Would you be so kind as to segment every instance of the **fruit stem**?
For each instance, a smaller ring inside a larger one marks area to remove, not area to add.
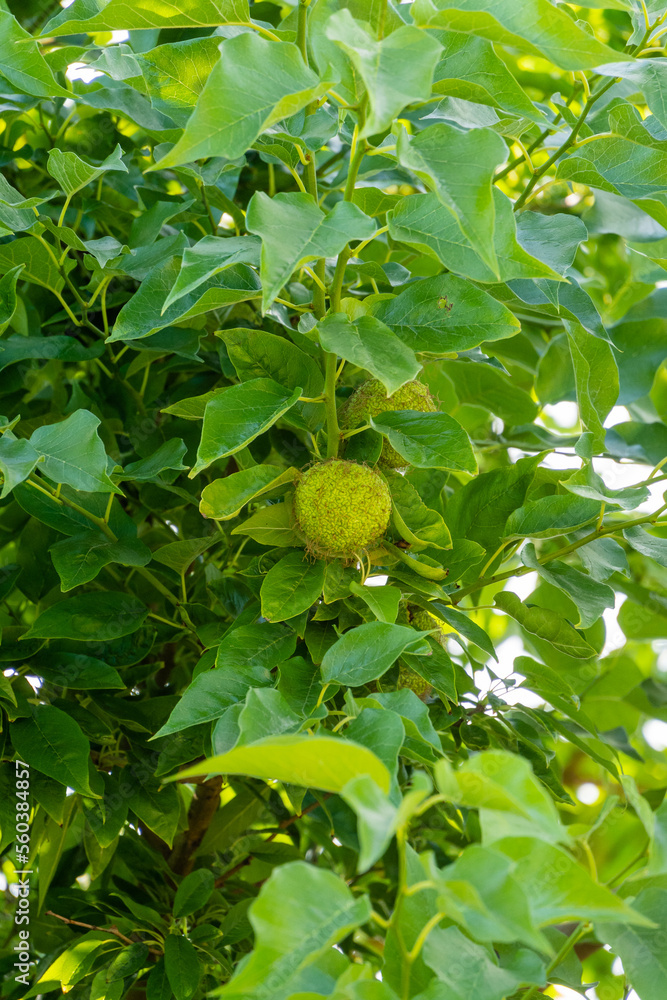
[[[340,433],[338,424],[335,391],[337,367],[337,355],[326,351],[324,355],[325,363],[325,386],[324,391],[327,429],[327,458],[334,458],[338,456]]]

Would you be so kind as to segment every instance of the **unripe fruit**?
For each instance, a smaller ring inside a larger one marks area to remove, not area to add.
[[[412,410],[422,412],[435,412],[437,408],[426,385],[416,380],[409,382],[402,386],[388,398],[384,386],[379,380],[371,379],[362,383],[341,407],[339,413],[339,425],[342,430],[350,430],[367,422],[369,417],[374,417],[383,412],[393,410]],[[385,439],[378,464],[390,468],[401,468],[409,464]]]
[[[402,689],[407,688],[411,690],[422,700],[426,700],[432,693],[432,687],[420,674],[401,663],[399,669],[399,675],[397,685],[397,689]]]
[[[446,642],[445,635],[443,631],[443,623],[425,610],[416,608],[413,606],[409,608],[410,622],[412,626],[420,631],[432,631],[431,637],[444,647]],[[433,630],[439,630],[434,633]]]
[[[353,560],[367,547],[381,538],[388,526],[391,510],[391,496],[385,481],[370,467],[353,462],[335,459],[311,467],[302,477],[296,487],[294,502],[294,512],[299,527],[306,540],[309,551],[317,557]]]

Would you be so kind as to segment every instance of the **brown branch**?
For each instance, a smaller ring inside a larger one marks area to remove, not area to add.
[[[220,794],[223,781],[223,776],[215,776],[201,783],[197,788],[193,796],[188,813],[188,826],[184,833],[178,838],[168,859],[169,865],[174,872],[185,875],[189,873],[194,863],[194,856],[220,804]]]
[[[310,805],[299,814],[295,814],[281,821],[276,829],[266,839],[265,844],[272,840],[282,831],[294,823],[308,813],[312,812],[320,806],[321,802],[318,800]],[[215,887],[219,888],[242,868],[249,864],[253,858],[246,856],[243,859],[222,875],[215,882]],[[322,801],[330,798],[332,793],[327,793],[323,796]]]
[[[244,858],[225,873],[217,878],[214,883],[215,888],[219,888],[242,868],[250,864],[251,860],[250,856]]]
[[[68,925],[84,928],[90,930],[98,931],[111,934],[115,936],[125,944],[130,945],[137,943],[143,943],[138,938],[134,940],[121,933],[115,925],[108,927],[102,927],[73,919],[56,913],[48,909],[45,914],[59,920]],[[149,952],[154,955],[161,956],[162,953],[157,949],[149,947]]]

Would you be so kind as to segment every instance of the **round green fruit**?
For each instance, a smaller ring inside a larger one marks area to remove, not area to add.
[[[435,412],[437,407],[426,385],[416,380],[406,383],[388,398],[384,386],[379,380],[371,379],[362,383],[341,407],[339,413],[339,425],[341,430],[349,430],[368,422],[368,417],[374,417],[383,412],[393,410],[410,410],[422,412]],[[409,464],[385,439],[378,464],[390,468],[401,468]]]
[[[349,561],[358,556],[360,552],[381,538],[388,527],[391,510],[391,496],[385,481],[370,467],[353,462],[335,459],[311,467],[302,477],[296,487],[294,502],[295,517],[311,553],[319,558],[339,558]]]

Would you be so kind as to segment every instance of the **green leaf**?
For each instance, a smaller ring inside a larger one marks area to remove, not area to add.
[[[321,560],[313,561],[301,551],[288,553],[269,570],[263,581],[260,592],[263,617],[272,622],[280,622],[294,617],[309,609],[321,595],[324,582],[325,561]]]
[[[226,520],[236,517],[247,503],[257,497],[266,495],[271,496],[274,490],[280,493],[287,489],[297,476],[297,470],[293,468],[282,470],[278,466],[266,465],[258,465],[215,480],[203,488],[200,504],[200,510],[203,516],[220,520]]]
[[[90,593],[70,598],[53,605],[40,614],[22,638],[65,638],[83,641],[104,641],[131,634],[142,625],[148,614],[148,608],[134,596],[120,592],[106,591],[102,593]]]
[[[442,58],[435,70],[433,89],[435,93],[501,109],[530,120],[544,127],[545,120],[543,115],[527,96],[513,75],[509,67],[495,51],[491,43],[475,34],[450,31],[435,34],[443,46]]]
[[[497,281],[495,273],[476,251],[471,242],[462,232],[454,216],[443,204],[436,194],[427,193],[404,196],[387,215],[390,235],[393,239],[410,245],[421,251],[433,254],[451,271],[477,281],[488,283]],[[552,266],[530,255],[535,251],[543,252],[542,244],[531,247],[529,252],[518,240],[515,218],[510,200],[498,189],[494,188],[495,225],[493,239],[499,274],[502,281],[523,278],[558,277]]]
[[[322,956],[332,951],[332,946],[370,918],[370,903],[367,896],[354,897],[345,882],[331,871],[298,860],[277,866],[250,907],[249,916],[255,936],[255,948],[247,960],[224,987],[224,997],[237,997],[246,1000],[264,1000],[287,997],[301,991],[298,984],[300,976]]]
[[[580,324],[567,322],[566,327],[574,371],[580,417],[583,424],[593,435],[592,444],[595,451],[604,450],[605,435],[604,421],[618,398],[619,384],[618,369],[610,345],[586,332]]]
[[[170,847],[172,845],[179,825],[180,813],[180,803],[178,793],[173,786],[163,787],[162,782],[148,775],[145,770],[138,768],[128,778],[126,790],[128,807],[135,815],[142,825],[151,830]]]
[[[117,949],[118,941],[110,932],[100,931],[90,931],[77,936],[76,940],[62,951],[55,961],[51,963],[35,984],[25,994],[26,999],[39,995],[46,991],[50,992],[54,989],[61,989],[63,985],[69,990],[89,972],[96,958],[104,952]]]
[[[323,349],[338,356],[367,371],[385,386],[389,397],[404,384],[415,379],[422,367],[416,358],[414,352],[397,337],[390,328],[373,316],[361,316],[352,323],[343,313],[333,313],[318,323],[317,327]]]
[[[190,479],[216,461],[238,452],[271,426],[298,401],[301,391],[300,386],[291,391],[282,387],[271,379],[257,378],[232,387],[208,402],[205,409],[201,440],[198,448],[196,464],[189,474]]]
[[[600,505],[597,501],[571,494],[563,494],[543,497],[513,511],[507,520],[504,533],[506,537],[526,537],[545,538],[562,534],[576,529],[588,523],[600,514]]]
[[[147,1000],[172,1000],[172,991],[167,978],[164,963],[164,958],[160,958],[147,977],[146,986],[146,996]]]
[[[0,474],[2,478],[2,490],[0,494],[0,499],[4,499],[15,487],[30,476],[40,459],[40,455],[27,440],[16,438],[10,430],[5,430],[0,439]]]
[[[55,37],[85,32],[159,28],[193,28],[214,27],[233,21],[249,22],[248,6],[245,0],[182,0],[158,10],[152,0],[138,0],[129,8],[125,0],[76,0],[73,4],[50,20],[44,28],[45,37]]]
[[[531,835],[552,842],[567,841],[568,835],[560,820],[555,804],[547,789],[537,780],[528,761],[518,755],[498,750],[489,750],[472,756],[455,771],[445,758],[437,763],[435,773],[438,790],[454,803],[479,810],[483,841],[486,845],[505,836]]]
[[[455,927],[442,928],[436,927],[427,938],[424,945],[424,960],[436,974],[438,983],[444,984],[446,992],[441,994],[451,1000],[466,1000],[473,996],[478,1000],[501,1000],[513,993],[522,979],[509,970],[500,968],[488,949],[470,940]],[[440,997],[438,993],[431,991],[434,998]]]
[[[521,458],[513,465],[482,473],[454,493],[447,503],[445,517],[453,538],[468,538],[488,549],[495,549],[504,533],[507,520],[514,510],[522,504],[535,475],[535,471],[543,456],[538,455]]]
[[[371,751],[350,741],[328,735],[279,735],[262,739],[245,746],[237,747],[225,754],[210,758],[177,774],[179,779],[211,774],[241,774],[267,779],[273,778],[302,787],[310,787],[337,793],[357,774],[368,774],[385,793],[389,788],[389,775],[385,766]]]
[[[281,119],[298,111],[319,95],[323,86],[314,72],[306,66],[297,46],[288,42],[268,40],[249,31],[224,40],[221,44],[221,58],[210,73],[193,113],[182,136],[170,152],[161,158],[152,169],[163,169],[210,156],[218,156],[233,160],[239,158],[253,143],[262,131]]]
[[[515,670],[526,678],[527,686],[555,706],[561,708],[566,715],[572,706],[578,707],[579,701],[568,678],[559,672],[526,656],[515,657],[514,664]]]
[[[191,292],[186,293],[163,312],[162,307],[177,278],[179,271],[179,258],[175,257],[166,264],[162,262],[154,267],[142,282],[139,288],[119,312],[108,342],[137,340],[151,335],[163,329],[196,317],[218,308],[239,302],[260,298],[260,284],[255,272],[245,265],[235,265],[208,279]]]
[[[301,728],[302,720],[292,709],[284,696],[278,691],[272,688],[260,689],[251,688],[247,693],[245,705],[241,707],[238,717],[239,740],[237,745],[245,745],[253,743],[269,734],[274,735],[293,733]],[[217,750],[222,749],[216,745],[214,736],[213,748]]]
[[[295,546],[303,547],[303,537],[296,531],[291,501],[275,504],[259,509],[247,520],[232,530],[231,535],[247,535],[261,544],[273,547],[281,547],[285,548]]]
[[[236,264],[249,264],[258,269],[261,243],[256,237],[248,236],[223,238],[209,235],[184,251],[180,270],[175,283],[169,292],[162,307],[163,314],[168,307],[185,295],[193,291],[213,276]]]
[[[431,545],[441,549],[450,549],[452,545],[451,535],[442,517],[438,512],[427,507],[422,501],[418,493],[406,478],[393,470],[385,469],[383,474],[391,490],[393,507],[393,514],[397,529],[406,542],[422,546]]]
[[[85,347],[72,337],[56,335],[47,337],[14,335],[0,341],[0,370],[20,361],[30,359],[56,359],[64,361],[82,361],[97,357],[103,352],[103,344],[95,344],[90,347]],[[17,275],[19,269],[15,268],[9,273]],[[30,241],[22,240],[19,242],[24,245]]]
[[[398,615],[401,593],[398,588],[390,586],[362,586],[353,580],[350,584],[351,592],[362,599],[367,605],[379,621],[389,624],[394,624]]]
[[[416,0],[411,12],[417,24],[437,26],[464,33],[471,33],[534,55],[543,56],[561,68],[567,70],[587,69],[618,59],[619,53],[598,41],[594,36],[574,22],[564,11],[554,7],[546,0],[526,0],[520,7],[512,0],[494,0],[492,11],[482,0]]]
[[[447,623],[450,627],[486,652],[498,661],[494,645],[487,632],[467,615],[448,605],[437,601],[431,603],[429,610]]]
[[[193,38],[173,43],[161,44],[155,48],[138,56],[136,60],[136,72],[142,74],[152,106],[158,111],[170,117],[178,126],[185,126],[209,75],[220,56],[219,47],[219,36]],[[235,6],[239,9],[244,7],[243,0],[236,0]],[[112,50],[106,49],[104,54],[111,54]]]
[[[88,410],[77,410],[63,421],[38,427],[31,436],[30,443],[44,460],[40,462],[40,472],[58,484],[67,484],[77,490],[89,492],[118,492],[106,473],[107,461],[106,451],[98,432],[101,420]]]
[[[277,624],[258,623],[250,625],[238,625],[227,632],[223,637],[218,647],[216,658],[216,665],[223,668],[253,666],[260,666],[269,670],[293,654],[296,644],[296,636],[290,629]]]
[[[286,338],[260,330],[251,330],[244,328],[219,331],[218,335],[225,343],[229,357],[240,379],[244,381],[256,378],[269,378],[290,390],[300,385],[304,395],[312,398],[320,395],[324,385],[324,378],[320,367],[316,361]]]
[[[161,445],[157,450],[147,457],[128,464],[124,469],[121,476],[115,476],[120,481],[146,482],[157,479],[162,471],[169,470],[182,471],[188,469],[182,462],[187,450],[185,443],[179,438],[170,438]]]
[[[405,410],[401,411],[389,411],[370,419],[371,426],[386,437],[393,448],[406,459],[406,463],[421,468],[458,470],[473,473],[477,472],[477,464],[468,435],[454,418],[443,412],[426,413]]]
[[[623,530],[623,536],[635,550],[648,557],[656,561],[660,566],[667,566],[667,539],[658,537],[651,534],[639,525]]]
[[[7,272],[23,264],[21,275],[22,279],[48,289],[56,294],[60,294],[65,284],[65,280],[57,265],[53,255],[45,245],[33,236],[27,236],[0,246],[0,271]],[[64,271],[70,270],[74,262],[70,260],[64,264]],[[95,352],[92,356],[97,356],[98,348]]]
[[[618,109],[619,114],[609,122],[627,134],[605,134],[587,144],[559,163],[557,177],[586,184],[628,198],[662,223],[666,217],[664,202],[664,173],[667,160],[664,143],[658,141],[642,126],[632,110],[627,105]],[[631,115],[628,123],[627,112]]]
[[[636,85],[642,92],[651,111],[664,127],[667,127],[667,104],[665,100],[665,93],[667,89],[667,79],[665,75],[666,65],[659,59],[636,59],[631,62],[611,63],[600,67],[599,71],[602,76],[620,77]]]
[[[270,683],[270,676],[264,667],[258,666],[240,668],[230,665],[226,669],[208,671],[196,677],[182,695],[175,707],[168,720],[151,739],[155,739],[176,733],[194,726],[220,718],[229,707],[245,699],[248,689],[252,686],[258,686]],[[226,665],[223,657],[222,666]]]
[[[49,550],[53,563],[61,580],[61,591],[66,592],[96,578],[102,568],[112,563],[119,563],[126,566],[145,566],[151,559],[150,549],[142,542],[137,539],[122,539],[114,542],[100,531],[94,529],[57,542]]]
[[[444,699],[448,699],[455,704],[458,700],[456,681],[457,674],[452,659],[440,643],[436,640],[430,637],[426,640],[430,648],[429,655],[414,655],[410,653],[404,653],[402,659],[406,666],[415,672],[437,691]]]
[[[567,479],[561,481],[562,486],[576,495],[596,500],[601,504],[603,503],[608,507],[616,506],[624,510],[631,510],[636,508],[648,498],[649,492],[647,487],[627,487],[616,490],[609,488],[602,479],[594,472],[592,463],[584,465]]]
[[[362,79],[369,96],[369,113],[358,137],[363,138],[387,130],[406,105],[416,101],[427,101],[430,97],[433,72],[443,49],[436,39],[410,25],[404,25],[380,41],[352,16],[348,8],[343,8],[330,17],[326,26],[326,35],[346,52]]]
[[[452,864],[439,871],[434,879],[438,888],[438,906],[450,916],[478,941],[511,943],[518,941],[540,952],[550,954],[552,950],[547,939],[533,924],[526,895],[511,873],[512,863],[499,852],[474,844],[465,849]]]
[[[17,305],[17,292],[16,288],[18,280],[22,270],[22,266],[18,266],[10,270],[0,278],[0,335],[4,333],[12,319],[15,313]],[[2,343],[3,354],[6,348],[9,338]],[[0,367],[4,367],[2,364],[2,354],[0,354]],[[19,338],[22,340],[26,338]]]
[[[76,193],[108,171],[118,171],[127,172],[127,167],[122,161],[123,150],[118,144],[113,152],[98,166],[88,164],[73,152],[63,152],[57,148],[50,149],[47,164],[47,171],[55,179],[67,196],[69,201]]]
[[[494,242],[495,218],[495,203],[492,191],[492,179],[496,167],[506,159],[507,150],[502,138],[490,130],[479,129],[464,133],[453,126],[440,123],[428,127],[410,140],[404,128],[398,133],[397,154],[400,163],[429,184],[443,204],[454,216],[462,233],[493,274],[500,277]]]
[[[109,984],[121,981],[126,977],[134,975],[139,971],[146,968],[150,963],[148,946],[141,942],[136,942],[121,951],[114,959],[104,974],[105,983]]]
[[[384,854],[395,832],[398,818],[398,809],[367,775],[360,775],[349,782],[341,794],[344,801],[353,809],[357,816],[358,834],[360,847],[357,868],[358,873],[365,872]]]
[[[554,611],[536,606],[527,606],[512,592],[504,591],[495,596],[495,605],[513,618],[528,632],[550,643],[557,650],[574,658],[587,659],[595,655],[595,650],[578,631],[573,628],[567,621]]]
[[[169,984],[176,1000],[191,1000],[197,991],[202,970],[197,952],[192,944],[186,937],[175,934],[168,934],[165,939],[164,946],[165,969]]]
[[[99,659],[81,653],[61,652],[49,649],[47,653],[32,659],[32,666],[40,676],[61,687],[68,687],[75,690],[122,689],[125,685],[118,672],[111,666]]]
[[[363,240],[372,237],[376,229],[376,223],[351,202],[340,201],[326,214],[310,195],[302,193],[279,194],[272,198],[259,190],[253,196],[248,206],[246,224],[248,231],[262,237],[261,270],[263,312],[267,310],[296,268],[322,257],[333,257],[340,253],[351,239]]]
[[[89,766],[90,744],[77,722],[66,712],[51,705],[38,705],[33,707],[30,717],[13,722],[10,728],[13,745],[20,759],[57,782],[67,786],[84,795],[98,797],[89,785]]]
[[[522,549],[521,557],[524,564],[537,571],[541,579],[563,591],[574,602],[580,618],[572,623],[576,626],[588,628],[598,620],[606,608],[613,608],[615,603],[615,593],[610,587],[598,582],[563,562],[552,560],[545,564],[539,562],[533,544],[529,543]]]
[[[510,426],[531,423],[537,415],[538,405],[525,390],[516,385],[513,379],[496,368],[489,365],[463,361],[447,361],[442,366],[442,370],[451,380],[460,403],[476,405],[483,399],[484,406]]]
[[[322,677],[325,683],[337,682],[352,687],[358,687],[380,677],[395,663],[399,656],[406,651],[420,654],[426,648],[423,639],[424,633],[405,626],[384,623],[377,621],[363,624],[345,633],[325,653],[321,667]]]
[[[30,33],[23,28],[7,9],[2,9],[0,13],[0,73],[18,91],[41,98],[70,97],[70,93],[58,84],[42,54],[40,47]]]
[[[524,250],[544,262],[558,275],[565,275],[573,263],[579,244],[587,239],[588,235],[585,223],[576,216],[557,213],[549,216],[533,211],[522,212],[517,222],[517,237]]]
[[[191,915],[204,906],[208,901],[214,889],[214,876],[208,869],[202,868],[188,874],[178,887],[174,900],[172,912],[176,919]]]
[[[667,974],[667,961],[663,941],[665,921],[667,917],[667,892],[664,888],[647,886],[632,901],[633,910],[652,922],[654,927],[633,926],[625,922],[597,923],[596,930],[602,940],[611,946],[612,950],[622,961],[625,974],[642,1000],[660,1000]]]
[[[380,300],[374,311],[375,316],[392,329],[412,350],[437,355],[468,350],[487,341],[494,341],[514,336],[519,330],[520,323],[507,308],[486,293],[455,275],[447,274],[410,283],[396,298]]]
[[[539,926],[573,920],[607,920],[647,927],[650,923],[649,919],[631,908],[608,888],[595,882],[584,868],[565,850],[534,837],[512,837],[496,841],[494,847],[515,861],[513,872],[515,880],[523,887],[529,902],[534,921]]]
[[[158,562],[169,567],[179,574],[185,573],[190,565],[213,545],[218,542],[218,536],[211,535],[200,538],[189,539],[168,543],[162,546],[154,552],[152,557]]]

